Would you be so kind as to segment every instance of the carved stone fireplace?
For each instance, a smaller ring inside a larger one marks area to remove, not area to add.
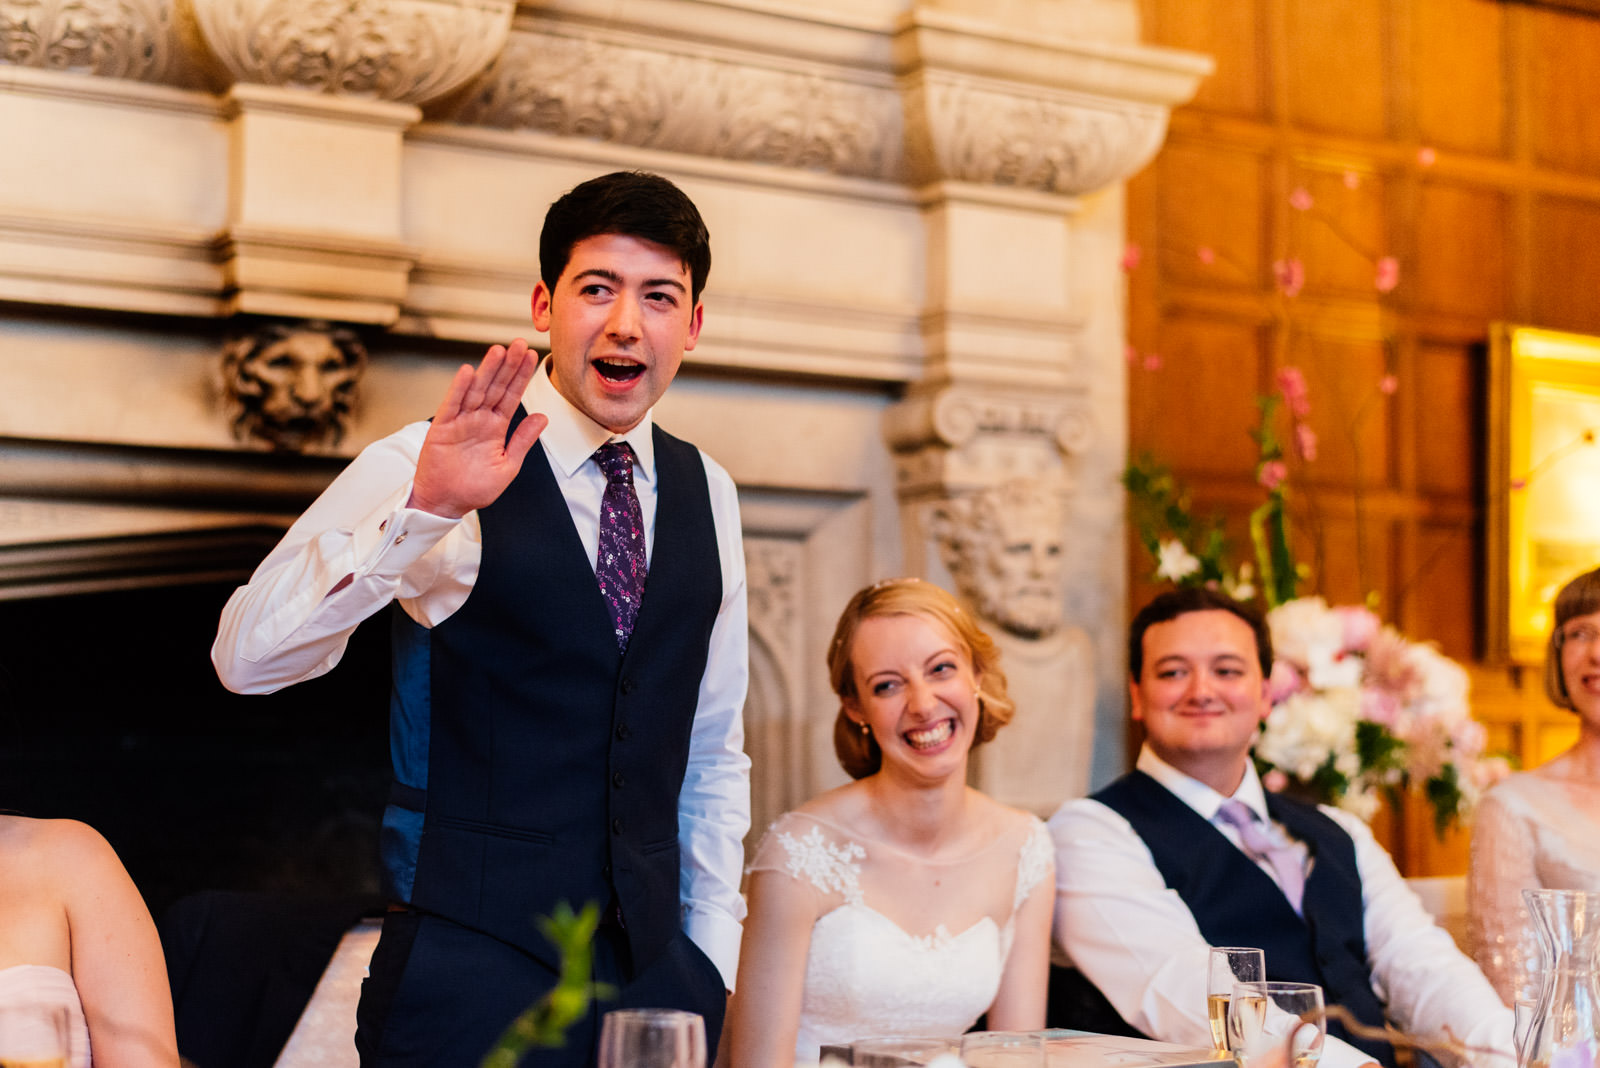
[[[1139,44],[1134,0],[820,0],[636,0],[597,7],[581,0],[366,0],[333,6],[309,0],[0,0],[0,394],[0,595],[44,618],[74,597],[141,600],[160,587],[220,589],[244,575],[291,517],[360,446],[431,410],[455,366],[494,342],[527,333],[539,221],[552,198],[592,174],[633,166],[667,173],[701,205],[714,238],[705,332],[656,417],[718,458],[740,484],[750,579],[752,662],[746,733],[755,768],[756,826],[841,777],[829,741],[834,711],[821,665],[835,615],[852,590],[883,575],[917,573],[960,591],[1001,637],[1024,710],[977,767],[982,786],[1040,811],[1122,769],[1122,512],[1115,479],[1124,462],[1121,182],[1160,147],[1168,108],[1190,96],[1208,61]],[[282,343],[278,385],[238,381],[239,356]],[[89,669],[93,651],[74,647],[10,669],[39,677]],[[291,414],[261,417],[263,389],[290,398],[300,380],[313,395]],[[155,658],[201,656],[209,620]],[[343,391],[335,405],[316,399],[318,375]]]

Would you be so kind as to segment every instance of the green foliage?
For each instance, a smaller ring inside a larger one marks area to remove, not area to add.
[[[1457,767],[1454,763],[1447,763],[1439,774],[1429,779],[1424,785],[1424,793],[1433,808],[1435,833],[1442,839],[1446,831],[1457,822],[1463,807],[1464,798]]]
[[[1367,720],[1359,720],[1356,725],[1356,739],[1357,753],[1364,770],[1398,771],[1403,772],[1406,744],[1383,725]]]
[[[563,1047],[568,1029],[586,1014],[591,1000],[604,1000],[614,996],[614,990],[606,985],[592,982],[592,940],[599,923],[600,909],[591,901],[575,914],[569,903],[562,901],[556,905],[551,916],[540,916],[536,922],[540,931],[558,949],[561,963],[558,983],[533,1005],[515,1019],[481,1062],[479,1068],[515,1068],[521,1057],[530,1049]]]

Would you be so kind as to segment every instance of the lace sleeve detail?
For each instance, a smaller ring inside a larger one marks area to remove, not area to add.
[[[861,904],[860,863],[867,855],[861,844],[848,840],[836,840],[820,824],[793,812],[776,821],[764,836],[749,870],[777,870],[813,887],[822,894],[838,894],[852,904]]]
[[[1039,883],[1053,873],[1055,856],[1053,841],[1045,824],[1036,817],[1030,817],[1030,826],[1019,855],[1016,885],[1012,910],[1019,908]]]
[[[1539,965],[1539,949],[1519,890],[1540,885],[1534,862],[1534,829],[1516,813],[1517,783],[1509,780],[1484,797],[1475,813],[1468,884],[1469,940],[1476,961],[1506,1005],[1532,992],[1532,978]]]

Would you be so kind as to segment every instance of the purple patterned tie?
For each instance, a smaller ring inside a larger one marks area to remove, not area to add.
[[[1280,885],[1294,910],[1301,913],[1305,877],[1302,859],[1297,849],[1261,825],[1255,812],[1242,802],[1231,799],[1221,804],[1217,816],[1238,829],[1245,852],[1254,859],[1266,861],[1277,874]]]
[[[601,502],[596,572],[597,581],[613,618],[619,650],[625,651],[639,608],[647,574],[644,527],[641,507],[633,483],[633,451],[627,443],[614,442],[603,445],[593,456],[608,480]]]

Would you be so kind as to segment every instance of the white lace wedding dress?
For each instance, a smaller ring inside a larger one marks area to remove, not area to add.
[[[1540,955],[1538,939],[1520,893],[1523,888],[1574,889],[1600,893],[1600,783],[1561,774],[1560,759],[1533,771],[1512,775],[1483,796],[1475,813],[1468,884],[1470,941],[1474,958],[1508,1006],[1518,998],[1536,995]]]
[[[808,955],[796,1051],[797,1060],[816,1061],[821,1044],[841,1044],[872,1035],[960,1035],[988,1009],[997,993],[1012,941],[1014,912],[1052,868],[1053,844],[1042,821],[1020,814],[1000,833],[968,857],[938,863],[928,862],[806,814],[790,813],[774,823],[763,839],[750,870],[779,870],[815,893],[818,907]]]

